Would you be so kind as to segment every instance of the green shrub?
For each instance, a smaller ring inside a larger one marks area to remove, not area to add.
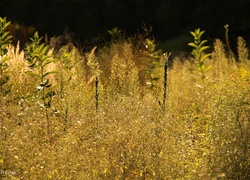
[[[48,56],[49,46],[45,46],[45,44],[41,42],[42,38],[39,37],[38,32],[36,32],[33,38],[31,38],[32,43],[26,47],[27,60],[29,64],[30,71],[26,71],[26,73],[30,75],[34,78],[38,78],[38,84],[37,89],[40,93],[40,98],[42,102],[41,107],[45,109],[45,114],[47,121],[47,132],[49,136],[51,133],[51,122],[49,118],[48,108],[51,108],[52,104],[52,99],[54,95],[55,97],[55,92],[51,90],[50,89],[52,85],[49,80],[48,77],[50,75],[56,73],[56,71],[49,71],[45,69],[52,63],[56,61],[49,55]]]
[[[8,71],[8,64],[6,63],[11,57],[6,56],[6,55],[8,51],[8,46],[12,41],[12,37],[7,30],[7,28],[10,24],[12,22],[7,22],[6,18],[1,18],[0,16],[0,91],[1,95],[5,95],[10,92],[10,88],[8,84],[7,84],[9,80],[10,77]]]
[[[188,43],[189,46],[193,47],[193,50],[191,54],[193,55],[193,57],[192,59],[196,65],[196,66],[200,73],[203,80],[206,78],[205,73],[211,69],[213,67],[211,66],[206,66],[205,63],[204,63],[207,58],[211,56],[211,54],[205,54],[204,51],[209,48],[209,46],[205,46],[205,42],[206,44],[207,40],[201,40],[201,36],[206,32],[204,31],[200,31],[200,29],[196,29],[194,32],[190,32],[194,38],[194,42]]]

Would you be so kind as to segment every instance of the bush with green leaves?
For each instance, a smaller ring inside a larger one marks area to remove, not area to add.
[[[7,30],[7,28],[10,24],[11,22],[6,20],[6,18],[1,18],[0,16],[0,92],[2,95],[6,95],[9,91],[10,93],[10,88],[7,84],[7,81],[8,83],[10,77],[8,74],[8,64],[6,63],[11,57],[6,56],[6,55],[8,51],[8,46],[12,41],[12,37]]]
[[[146,38],[145,41],[145,46],[144,57],[143,61],[145,61],[147,67],[146,72],[146,73],[149,78],[147,84],[149,84],[151,89],[153,89],[155,88],[157,83],[161,76],[161,68],[163,67],[161,63],[160,64],[161,51],[156,49],[156,47],[155,40],[153,39]]]
[[[51,58],[53,57],[49,55],[48,56],[49,46],[45,46],[45,43],[41,43],[42,37],[40,39],[37,31],[31,39],[32,43],[26,47],[27,62],[28,60],[30,70],[25,72],[35,78],[38,78],[39,84],[37,88],[41,93],[41,98],[43,103],[42,106],[49,107],[50,107],[52,97],[56,94],[48,89],[53,85],[49,83],[48,75],[56,73],[56,71],[47,71],[46,68],[51,63],[55,62],[55,59]]]
[[[205,51],[206,50],[210,47],[205,45],[206,42],[207,44],[207,40],[201,40],[201,36],[205,33],[205,31],[201,31],[199,28],[194,31],[195,32],[190,32],[191,34],[194,38],[194,42],[191,42],[187,44],[192,47],[193,47],[193,50],[191,54],[193,55],[193,57],[192,59],[194,62],[201,75],[201,77],[204,81],[206,77],[205,73],[206,74],[212,67],[213,66],[207,66],[206,67],[205,60],[211,56],[211,54],[206,54]]]
[[[112,30],[108,30],[107,32],[109,33],[111,37],[111,41],[115,41],[116,40],[120,37],[121,37],[122,30],[118,29],[118,27],[114,27],[116,28],[112,28]]]
[[[68,123],[69,109],[69,105],[70,89],[72,79],[74,72],[74,68],[76,65],[75,59],[78,57],[78,52],[75,47],[71,44],[67,44],[59,49],[58,54],[56,57],[57,58],[59,63],[56,65],[60,66],[56,68],[58,68],[58,80],[59,88],[58,95],[60,99],[60,107],[59,111],[64,121],[64,131],[68,130],[67,129]]]
[[[46,68],[52,63],[56,61],[54,60],[52,56],[48,54],[49,50],[49,46],[47,46],[43,43],[41,43],[42,37],[40,39],[38,32],[36,32],[33,38],[29,38],[32,40],[31,44],[26,47],[26,56],[27,54],[26,60],[28,61],[30,70],[25,72],[30,75],[34,78],[38,79],[37,89],[40,93],[40,98],[42,102],[42,104],[40,104],[40,107],[45,108],[45,113],[47,121],[47,133],[50,134],[50,130],[51,124],[49,117],[48,108],[50,108],[52,103],[52,99],[54,95],[55,97],[55,92],[51,90],[50,89],[52,85],[48,77],[50,75],[56,73],[56,71],[50,71]]]

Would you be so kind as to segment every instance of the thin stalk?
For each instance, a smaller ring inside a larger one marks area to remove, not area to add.
[[[2,61],[2,57],[0,55],[0,81],[2,80],[3,76],[3,67],[1,66],[3,66],[1,62]],[[3,84],[4,83],[0,82],[0,92],[1,94],[3,91]]]
[[[65,110],[64,123],[64,130],[66,133],[68,121],[68,103],[65,99],[66,103],[65,101],[66,105]]]
[[[163,91],[164,89],[163,98],[163,104],[162,106],[164,110],[166,109],[166,105],[167,93],[167,87],[168,75],[168,71],[167,73],[168,69],[168,62],[169,58],[171,55],[171,53],[167,53],[169,54],[164,54],[165,59],[164,68],[164,84]]]
[[[48,101],[47,103],[46,100],[45,93],[46,95],[45,88],[47,87],[44,87],[41,92],[42,99],[45,110],[45,115],[47,122],[47,133],[49,140],[50,145],[52,143],[51,140],[51,122],[49,116],[48,109],[50,106],[50,102]],[[42,62],[41,63],[40,75],[41,79],[40,80],[42,84],[44,81],[44,67]],[[40,61],[42,61],[42,59],[41,57],[39,60]]]
[[[231,48],[229,40],[229,25],[227,24],[224,26],[225,30],[225,37],[227,48],[229,52],[229,58],[231,61],[231,63],[234,62],[235,56]]]
[[[45,111],[47,122],[47,132],[49,139],[50,146],[52,144],[51,139],[51,129],[50,131],[51,127],[51,122],[49,118],[48,112],[48,108],[46,107],[45,106]]]
[[[95,92],[96,106],[96,113],[98,111],[99,101],[99,80],[98,75],[96,75],[95,86],[96,91]]]

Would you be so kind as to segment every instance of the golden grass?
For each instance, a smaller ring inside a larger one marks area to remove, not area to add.
[[[27,66],[23,52],[14,51],[14,47],[9,46],[9,54],[12,58],[9,62],[10,83],[12,86],[11,93],[1,98],[0,115],[1,122],[0,165],[0,179],[247,179],[250,175],[250,153],[249,149],[250,129],[250,92],[249,76],[250,68],[246,49],[241,51],[241,63],[230,64],[221,41],[217,39],[214,44],[214,50],[211,58],[205,62],[214,66],[207,74],[207,80],[203,81],[198,74],[194,64],[187,59],[180,61],[178,57],[174,58],[173,66],[168,70],[168,87],[167,102],[165,112],[157,102],[162,100],[163,86],[163,76],[158,81],[153,89],[149,88],[146,83],[149,77],[145,70],[151,70],[147,63],[150,59],[132,44],[126,41],[116,42],[96,53],[101,73],[99,110],[95,112],[95,84],[89,81],[92,75],[87,63],[89,55],[80,54],[75,47],[61,49],[58,54],[54,55],[59,61],[50,66],[59,72],[51,77],[53,83],[52,88],[57,94],[54,98],[52,106],[49,110],[49,117],[52,123],[52,134],[50,138],[46,130],[46,119],[43,108],[39,107],[40,102],[36,95],[36,81],[25,73]],[[159,68],[157,73],[163,74],[163,69]]]

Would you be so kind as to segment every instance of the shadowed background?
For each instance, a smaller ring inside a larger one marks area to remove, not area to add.
[[[181,44],[189,35],[189,31],[199,28],[206,30],[206,39],[211,40],[218,38],[224,40],[224,25],[229,23],[229,35],[233,45],[237,36],[242,36],[248,41],[250,37],[249,33],[247,33],[250,29],[250,17],[249,13],[250,7],[250,1],[246,0],[208,0],[204,1],[198,0],[110,0],[73,0],[69,1],[63,0],[32,0],[27,1],[21,0],[17,1],[7,0],[1,0],[0,5],[0,17],[7,17],[10,21],[19,23],[24,26],[33,26],[38,30],[41,35],[47,33],[49,37],[60,35],[66,30],[73,33],[75,39],[81,42],[89,42],[98,39],[105,39],[108,35],[107,30],[117,27],[123,30],[127,35],[131,35],[141,30],[142,24],[150,25],[154,28],[152,34],[157,40],[157,41],[168,46],[165,42],[170,42],[177,39],[176,44],[171,45],[178,49],[178,40]]]

